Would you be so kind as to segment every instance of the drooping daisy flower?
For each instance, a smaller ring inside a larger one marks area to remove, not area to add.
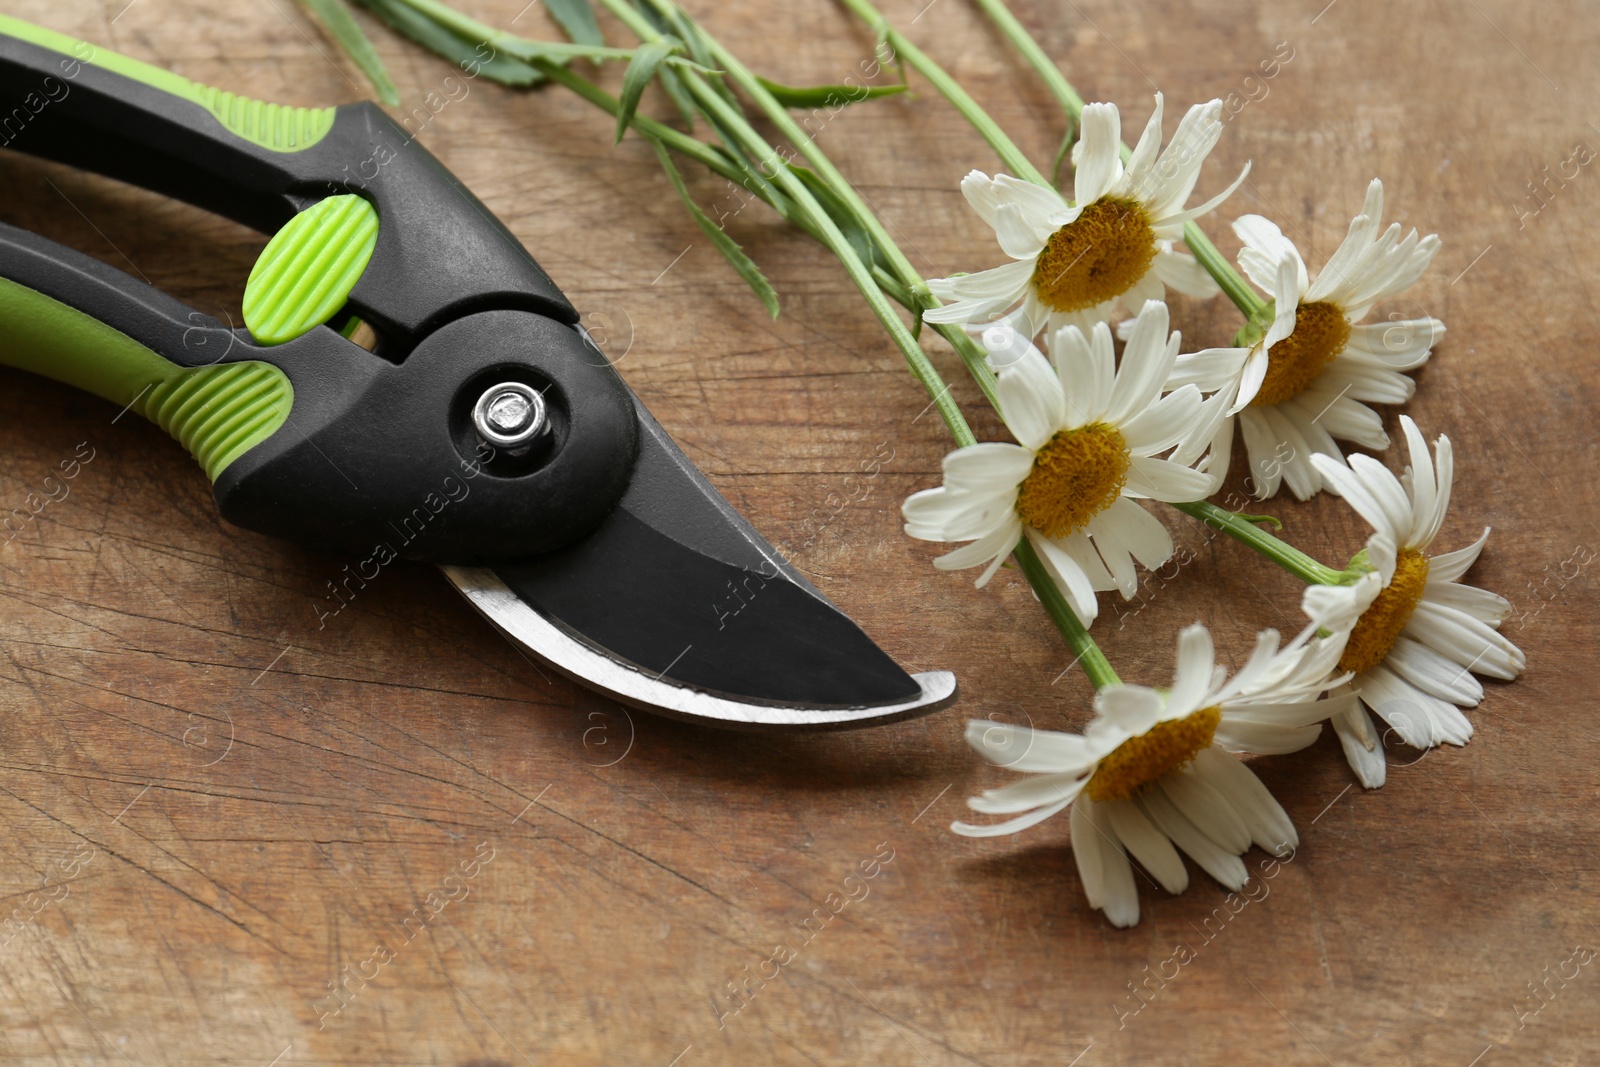
[[[968,800],[971,807],[986,814],[1018,816],[997,825],[951,824],[963,836],[986,837],[1019,832],[1071,806],[1071,843],[1088,901],[1119,928],[1138,922],[1139,904],[1129,857],[1136,859],[1165,890],[1176,895],[1187,887],[1188,877],[1179,849],[1226,888],[1240,890],[1249,877],[1241,857],[1253,843],[1278,856],[1298,846],[1298,836],[1289,817],[1251,770],[1231,753],[1275,754],[1296,751],[1312,743],[1320,733],[1320,720],[1354,702],[1353,694],[1318,701],[1320,694],[1344,680],[1329,674],[1343,647],[1338,639],[1318,639],[1309,628],[1280,650],[1277,631],[1263,631],[1247,664],[1228,682],[1225,669],[1215,664],[1212,638],[1202,624],[1181,631],[1174,682],[1168,692],[1129,684],[1104,688],[1096,695],[1096,716],[1081,735],[973,720],[967,728],[967,741],[991,762],[1037,776]]]
[[[1361,702],[1332,718],[1348,760],[1365,787],[1376,788],[1386,780],[1382,742],[1362,704],[1388,723],[1405,743],[1424,750],[1445,742],[1464,745],[1474,730],[1459,708],[1478,705],[1484,690],[1472,673],[1513,680],[1525,666],[1524,654],[1496,630],[1511,605],[1497,594],[1457,583],[1481,553],[1490,530],[1469,547],[1431,557],[1425,553],[1440,530],[1449,502],[1454,475],[1450,439],[1440,435],[1432,462],[1424,439],[1410,417],[1400,417],[1412,461],[1402,479],[1368,456],[1352,455],[1348,465],[1319,455],[1313,458],[1322,477],[1375,529],[1366,546],[1366,562],[1374,569],[1352,586],[1308,586],[1303,602],[1306,613],[1322,628],[1346,638],[1338,669],[1351,674]]]
[[[1173,502],[1196,500],[1215,490],[1216,481],[1192,467],[1204,445],[1197,443],[1219,419],[1227,397],[1206,400],[1191,386],[1159,396],[1182,339],[1169,333],[1166,305],[1151,301],[1141,311],[1117,368],[1109,327],[1098,323],[1089,339],[1075,327],[1065,327],[1049,338],[1053,363],[1021,336],[997,372],[998,412],[1019,443],[987,442],[958,449],[943,460],[944,486],[915,493],[903,506],[906,533],[921,540],[972,542],[933,561],[942,570],[986,566],[976,585],[983,587],[1024,536],[1030,539],[1085,626],[1097,616],[1096,590],[1118,589],[1129,599],[1138,591],[1134,560],[1151,569],[1163,566],[1175,550],[1168,529],[1135,501],[1141,497]]]
[[[1030,338],[1071,323],[1087,333],[1097,322],[1108,321],[1118,304],[1135,313],[1148,300],[1163,300],[1166,286],[1199,298],[1215,295],[1219,288],[1192,256],[1172,250],[1186,222],[1214,210],[1244,179],[1249,167],[1222,194],[1191,210],[1185,208],[1204,160],[1221,135],[1221,100],[1192,106],[1165,151],[1161,150],[1163,100],[1158,92],[1153,114],[1125,169],[1120,157],[1121,127],[1117,106],[1103,102],[1085,107],[1077,149],[1074,200],[1070,203],[1054,190],[1003,174],[993,177],[974,170],[961,182],[968,204],[994,229],[1002,251],[1016,262],[978,273],[928,281],[931,292],[949,304],[924,314],[926,322],[982,325],[1015,308],[1012,324]]]
[[[1169,386],[1193,383],[1208,392],[1232,383],[1237,389],[1235,402],[1258,498],[1275,496],[1283,482],[1302,501],[1326,487],[1311,459],[1316,454],[1343,459],[1336,438],[1381,451],[1389,442],[1380,417],[1368,403],[1401,404],[1413,395],[1416,383],[1404,373],[1423,365],[1445,330],[1439,319],[1422,318],[1357,325],[1375,303],[1395,296],[1419,280],[1441,245],[1434,234],[1420,239],[1414,229],[1402,239],[1398,222],[1381,232],[1382,184],[1376,179],[1369,186],[1362,213],[1351,222],[1348,235],[1313,282],[1297,249],[1273,222],[1251,214],[1238,219],[1233,227],[1244,244],[1238,263],[1273,302],[1274,318],[1261,340],[1251,348],[1214,349],[1180,358]]]

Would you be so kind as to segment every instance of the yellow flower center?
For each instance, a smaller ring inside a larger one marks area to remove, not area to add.
[[[1359,618],[1352,631],[1337,666],[1341,672],[1361,673],[1381,663],[1388,654],[1422,597],[1429,570],[1429,560],[1417,550],[1405,549],[1398,554],[1396,569],[1390,582]]]
[[[1036,454],[1031,470],[1018,488],[1016,509],[1026,524],[1054,539],[1076,531],[1118,499],[1125,483],[1131,459],[1123,436],[1116,428],[1100,422],[1083,427],[1058,431]]]
[[[1201,751],[1211,745],[1222,715],[1220,707],[1213,706],[1196,711],[1183,718],[1158,723],[1147,732],[1123,743],[1101,761],[1085,789],[1092,801],[1101,802],[1127,799],[1155,780],[1186,765]]]
[[[1041,302],[1057,312],[1073,312],[1091,308],[1129,290],[1149,269],[1156,254],[1155,235],[1141,205],[1135,200],[1104,197],[1086,206],[1077,219],[1053,233],[1039,256],[1031,282]]]
[[[1300,305],[1296,311],[1296,323],[1293,332],[1270,349],[1268,370],[1257,394],[1252,405],[1275,405],[1299,395],[1318,378],[1329,363],[1345,348],[1350,336],[1350,325],[1340,308],[1326,301]]]

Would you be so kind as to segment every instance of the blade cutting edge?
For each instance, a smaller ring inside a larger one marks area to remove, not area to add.
[[[682,686],[615,660],[573,636],[529,606],[490,569],[446,566],[440,568],[476,609],[508,637],[572,679],[629,706],[684,719],[741,728],[837,729],[890,722],[926,714],[947,705],[956,695],[956,677],[946,670],[913,674],[919,695],[900,704],[852,708],[811,708],[750,704]]]

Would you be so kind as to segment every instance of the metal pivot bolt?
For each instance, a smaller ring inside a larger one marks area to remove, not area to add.
[[[538,391],[521,382],[505,382],[491,387],[482,394],[473,409],[473,421],[477,431],[484,441],[493,446],[506,449],[514,454],[525,449],[549,428],[545,401]]]

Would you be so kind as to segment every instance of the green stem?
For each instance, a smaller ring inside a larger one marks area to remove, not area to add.
[[[1243,276],[1204,233],[1192,219],[1184,226],[1184,241],[1195,258],[1248,320],[1254,321],[1266,306],[1266,302],[1258,295]]]
[[[732,106],[695,69],[682,70],[683,83],[702,109],[712,116],[739,141],[743,151],[758,160],[772,160],[772,180],[809,216],[826,246],[839,260],[908,363],[912,373],[924,387],[960,448],[977,442],[945,383],[892,307],[853,246],[799,178],[781,162],[778,152],[752,127],[742,112]],[[653,40],[660,36],[651,24],[622,0],[603,0],[605,6],[642,40]]]
[[[857,15],[885,41],[896,55],[925,79],[948,101],[987,142],[1009,171],[1016,177],[1049,187],[1050,183],[1002,129],[948,72],[892,27],[884,16],[867,0],[841,0],[844,6]]]
[[[941,304],[927,289],[926,283],[854,187],[789,112],[731,50],[696,26],[712,55],[732,83],[748,96],[781,134],[794,146],[818,174],[837,194],[853,218],[887,260],[890,270],[913,298],[914,304],[906,305],[915,313],[936,308]],[[935,327],[959,355],[991,405],[996,405],[995,378],[981,346],[960,327],[943,324]],[[645,0],[663,15],[689,21],[689,16],[669,0]],[[643,21],[635,16],[627,25],[637,33]],[[614,11],[610,0],[603,0]]]
[[[1024,536],[1013,553],[1022,571],[1037,594],[1042,604],[1097,690],[1122,684],[1120,679],[1044,566],[1029,540]]]
[[[1206,501],[1172,504],[1176,508],[1248,546],[1309,584],[1339,585],[1350,577],[1347,572],[1329,567],[1258,527],[1251,519]]]
[[[1019,22],[1002,0],[976,0],[977,4],[989,17],[1006,39],[1013,44],[1043,80],[1051,94],[1076,125],[1086,104],[1028,31]]]
[[[808,217],[795,211],[791,204],[773,199],[769,194],[770,186],[754,180],[748,172],[705,143],[674,128],[647,117],[635,114],[631,125],[639,135],[705,167],[709,170],[741,186],[759,198],[782,217],[822,243],[822,236]],[[621,109],[620,102],[596,84],[562,65],[536,59],[529,63],[549,80],[568,89],[579,97],[616,118]],[[923,305],[902,282],[875,263],[872,270],[875,280],[886,293],[913,313]]]

